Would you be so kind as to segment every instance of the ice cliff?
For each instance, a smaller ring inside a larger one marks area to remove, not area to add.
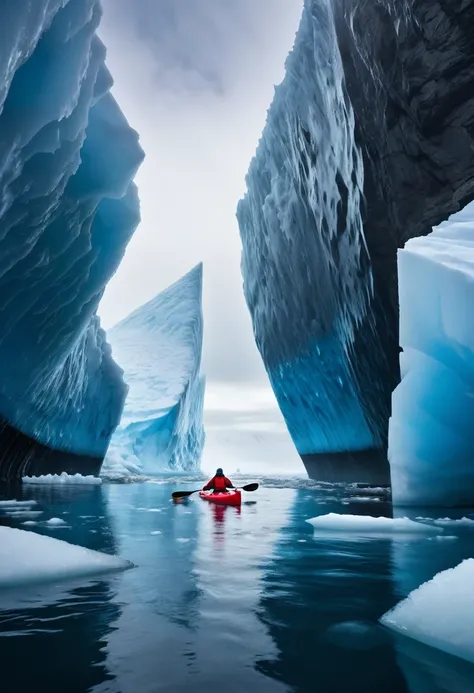
[[[203,335],[202,300],[202,265],[198,265],[186,275],[138,309],[108,332],[114,356],[124,369],[124,377],[129,389],[124,412],[120,425],[112,439],[103,470],[104,474],[131,472],[187,471],[198,469],[204,442],[203,409],[205,382],[200,372]]]
[[[426,505],[472,505],[474,498],[474,332],[472,317],[474,301],[474,202],[461,213],[452,217],[449,223],[436,228],[429,236],[410,240],[398,256],[400,316],[400,341],[404,352],[400,355],[402,379],[393,396],[392,416],[389,428],[389,457],[391,469],[393,501],[397,504]]]
[[[245,295],[252,317],[256,341],[289,430],[310,475],[323,479],[387,483],[389,470],[386,454],[391,394],[399,379],[397,250],[408,238],[423,235],[474,197],[474,71],[474,0],[440,1],[306,0],[293,51],[287,59],[285,80],[276,89],[263,134],[247,176],[247,192],[237,211],[243,248],[242,265]]]
[[[131,129],[109,91],[113,81],[104,63],[105,49],[95,33],[102,13],[99,0],[5,0],[0,7],[0,462],[0,478],[12,479],[27,475],[60,472],[97,473],[112,434],[120,418],[126,391],[120,368],[114,363],[96,312],[105,285],[118,266],[127,243],[140,218],[137,190],[131,181],[143,157],[136,132]]]

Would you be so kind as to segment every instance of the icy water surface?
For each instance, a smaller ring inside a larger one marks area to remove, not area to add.
[[[181,505],[170,502],[171,490],[200,487],[201,480],[152,480],[137,484],[66,488],[24,487],[21,497],[37,499],[41,515],[29,520],[38,524],[23,526],[27,518],[3,513],[0,523],[46,534],[131,559],[137,567],[125,573],[85,583],[0,592],[0,690],[4,693],[141,693],[194,691],[198,693],[285,693],[474,693],[474,667],[406,639],[394,637],[378,625],[378,618],[408,592],[438,572],[474,554],[474,531],[464,527],[445,532],[458,538],[444,542],[432,537],[386,537],[363,540],[347,537],[320,538],[305,519],[330,512],[389,515],[392,509],[382,496],[288,479],[264,479],[258,492],[246,495],[241,509],[212,506],[195,497]],[[446,517],[446,511],[411,512],[410,516]],[[64,518],[68,525],[54,528],[43,523],[52,517]]]

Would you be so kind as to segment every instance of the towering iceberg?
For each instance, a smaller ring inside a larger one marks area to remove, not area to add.
[[[99,0],[5,0],[0,10],[0,478],[13,479],[28,475],[63,472],[98,473],[112,433],[119,421],[126,392],[120,368],[114,363],[96,312],[104,287],[119,264],[128,241],[140,218],[137,190],[131,181],[143,157],[136,132],[130,128],[109,91],[113,81],[104,63],[105,49],[95,33],[102,15]]]
[[[393,499],[395,504],[470,506],[474,504],[474,329],[472,317],[474,301],[474,202],[467,208],[433,231],[429,236],[410,240],[398,256],[400,316],[400,341],[404,352],[400,355],[402,379],[393,396],[392,416],[389,427],[389,457],[391,469]]]
[[[139,308],[108,332],[114,356],[124,369],[124,377],[129,389],[122,420],[112,440],[104,466],[104,473],[129,471],[133,472],[186,471],[198,469],[204,443],[203,408],[205,381],[200,372],[203,335],[202,300],[202,263],[147,303]]]
[[[474,0],[454,3],[454,8],[436,0],[409,1],[307,0],[283,83],[277,87],[260,143],[247,175],[247,192],[237,211],[243,248],[242,265],[245,295],[252,317],[256,341],[291,435],[310,475],[322,479],[386,483],[390,474],[386,455],[391,394],[399,379],[398,313],[396,251],[409,237],[422,235],[474,197],[474,103],[473,42]]]

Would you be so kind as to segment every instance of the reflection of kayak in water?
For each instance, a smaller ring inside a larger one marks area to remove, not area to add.
[[[199,494],[201,498],[210,502],[218,504],[226,505],[241,506],[241,494],[240,490],[234,490],[227,492],[223,492],[201,491]]]

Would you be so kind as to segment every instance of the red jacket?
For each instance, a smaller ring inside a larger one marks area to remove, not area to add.
[[[215,476],[204,486],[203,490],[211,490],[224,491],[228,488],[234,488],[233,484],[227,477],[223,476]]]

